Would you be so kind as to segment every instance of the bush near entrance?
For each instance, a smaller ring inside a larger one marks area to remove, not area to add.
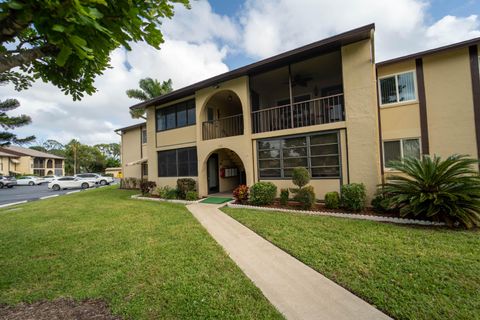
[[[277,187],[273,183],[269,182],[256,182],[250,189],[250,202],[255,205],[268,205],[273,204],[276,196],[277,191]]]

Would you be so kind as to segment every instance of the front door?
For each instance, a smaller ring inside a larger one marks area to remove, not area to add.
[[[208,190],[209,194],[219,192],[219,177],[218,158],[218,154],[214,153],[209,158],[207,162],[207,174]]]

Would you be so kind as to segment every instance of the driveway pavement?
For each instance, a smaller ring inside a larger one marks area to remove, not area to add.
[[[3,205],[23,201],[28,201],[37,200],[41,198],[50,196],[55,195],[60,195],[68,193],[72,191],[81,190],[79,189],[72,189],[55,191],[48,189],[47,184],[41,184],[43,185],[29,186],[15,186],[9,189],[5,188],[0,189],[0,205]]]
[[[321,319],[344,320],[386,320],[390,318],[374,307],[272,244],[218,209],[221,206],[199,203],[186,206],[212,236],[226,251],[232,259],[263,293],[272,304],[289,319]]]

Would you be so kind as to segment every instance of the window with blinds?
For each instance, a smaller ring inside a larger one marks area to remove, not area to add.
[[[258,141],[258,158],[259,174],[262,179],[276,178],[287,179],[292,177],[293,169],[297,167],[304,167],[308,169],[312,178],[339,178],[341,173],[340,149],[339,136],[339,132],[327,132],[325,133],[317,133],[301,136],[285,137]]]
[[[402,73],[380,78],[379,83],[379,90],[381,105],[386,105],[394,103],[413,101],[416,100],[416,95],[415,82],[414,71],[409,71],[411,72]]]

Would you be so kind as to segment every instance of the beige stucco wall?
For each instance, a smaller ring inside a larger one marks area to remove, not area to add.
[[[20,174],[33,174],[33,157],[27,156],[23,156],[19,158],[18,159],[20,163],[16,164],[13,169],[13,167],[11,167],[11,171],[12,170],[22,173]]]
[[[445,157],[455,153],[466,154],[476,157],[477,153],[470,68],[468,47],[450,50],[423,57],[424,80],[426,101],[428,133],[430,154],[434,154]],[[417,101],[389,105],[380,107],[382,140],[421,137],[418,97],[418,84],[417,87]],[[415,70],[415,60],[411,59],[385,66],[381,66],[377,69],[379,77],[392,74]]]
[[[381,131],[383,140],[399,139],[404,138],[419,138],[421,135],[418,96],[418,90],[416,90],[417,94],[417,98],[415,101],[411,101],[404,103],[397,103],[385,105],[380,107]],[[416,68],[414,59],[409,60],[385,66],[381,66],[377,68],[378,78],[404,72],[415,71]]]
[[[8,175],[9,173],[9,165],[10,159],[11,158],[7,157],[0,156],[0,174],[3,175]]]
[[[427,108],[427,118],[430,147],[430,153],[445,157],[455,153],[466,154],[476,157],[477,153],[471,78],[468,47],[453,50],[424,57],[424,71]]]
[[[380,160],[378,132],[378,119],[376,95],[376,80],[375,67],[373,61],[373,49],[371,40],[366,40],[342,47],[342,64],[345,101],[349,167],[349,182],[364,183],[367,189],[367,193],[370,198],[373,195],[376,189],[377,184],[381,182],[380,175]]]
[[[240,158],[245,168],[247,185],[252,185],[254,182],[254,167],[252,150],[251,129],[251,120],[249,90],[248,76],[220,83],[218,88],[211,87],[200,90],[196,93],[197,119],[196,133],[197,139],[198,165],[198,184],[200,197],[208,195],[207,176],[207,160],[212,153],[219,149],[227,148],[235,152]],[[224,90],[231,90],[237,95],[241,102],[244,119],[244,135],[202,141],[202,131],[201,121],[205,119],[204,109],[207,104],[209,99],[216,93]],[[220,180],[220,188],[226,190],[228,182]]]
[[[121,138],[121,149],[122,169],[122,173],[124,178],[141,178],[141,164],[127,166],[127,162],[128,163],[142,159],[144,156],[142,158],[141,135],[141,127],[137,127],[130,130],[124,131]]]

